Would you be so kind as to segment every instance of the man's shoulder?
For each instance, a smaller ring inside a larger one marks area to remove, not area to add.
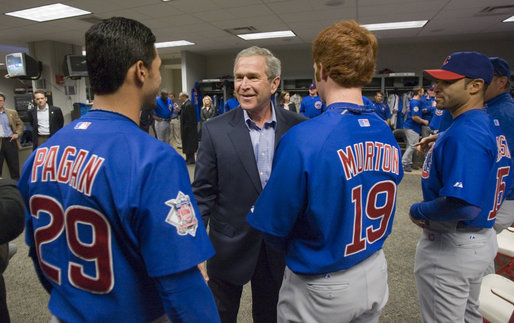
[[[276,109],[277,113],[282,114],[282,117],[289,121],[291,121],[295,123],[298,123],[309,119],[298,113],[291,111],[283,109]]]
[[[215,117],[208,120],[209,121],[204,123],[208,127],[224,127],[228,123],[238,119],[239,117],[242,121],[243,119],[243,113],[242,113],[240,108],[235,108],[231,110]]]

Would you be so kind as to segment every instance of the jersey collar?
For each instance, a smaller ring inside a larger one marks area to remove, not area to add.
[[[340,109],[347,110],[353,113],[359,114],[366,113],[374,112],[374,109],[366,105],[359,105],[351,103],[343,102],[335,102],[337,103],[333,103],[328,106],[327,107],[327,111],[329,110],[336,109]]]

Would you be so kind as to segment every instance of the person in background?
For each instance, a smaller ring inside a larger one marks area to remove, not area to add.
[[[189,99],[188,93],[182,92],[179,95],[179,102],[181,103],[180,110],[181,111],[180,116],[181,130],[182,150],[186,157],[186,164],[195,164],[195,154],[198,148],[198,135],[196,113],[195,107]]]
[[[379,91],[380,92],[376,92],[374,105],[375,111],[388,125],[390,125],[391,113],[390,109],[387,103],[384,102],[384,97],[383,93]]]
[[[47,104],[47,99],[46,92],[42,90],[36,90],[33,95],[36,104],[36,108],[30,110],[28,114],[30,123],[32,126],[32,132],[33,150],[43,143],[60,129],[64,126],[64,121],[62,112],[60,108],[52,105]]]
[[[243,286],[251,280],[252,298],[252,320],[257,323],[275,322],[278,293],[283,275],[284,257],[263,242],[261,233],[250,227],[245,218],[268,179],[271,170],[274,151],[282,135],[292,127],[306,119],[298,114],[274,106],[271,97],[276,91],[280,83],[281,66],[280,61],[267,49],[254,46],[243,50],[237,55],[234,65],[234,85],[240,107],[232,110],[203,124],[202,133],[193,185],[193,190],[205,223],[210,225],[209,234],[217,255],[207,261],[207,272],[209,279],[209,285],[214,295],[222,323],[236,323]]]
[[[69,124],[53,136],[28,158],[18,185],[27,209],[25,216],[27,246],[42,286],[50,293],[49,310],[53,315],[52,322],[219,322],[213,297],[197,266],[214,254],[194,198],[187,169],[183,158],[167,143],[156,140],[138,128],[141,108],[154,108],[161,81],[161,60],[154,45],[155,37],[149,28],[134,20],[120,17],[112,17],[90,27],[85,36],[86,58],[90,82],[95,98],[92,108],[87,114]]]
[[[429,136],[431,134],[431,130],[430,125],[434,116],[436,113],[436,105],[434,87],[436,86],[433,84],[428,87],[425,95],[420,99],[422,115],[422,119],[426,120],[430,124],[421,126],[421,134],[422,138]]]
[[[1,139],[0,146],[0,177],[2,176],[3,162],[6,160],[11,179],[18,180],[20,175],[19,156],[19,151],[20,145],[18,140],[19,136],[23,133],[24,125],[16,110],[6,108],[5,103],[6,95],[0,92],[0,129],[1,133],[0,135]]]
[[[409,110],[407,115],[407,119],[404,124],[404,128],[407,141],[407,147],[402,158],[402,162],[405,172],[410,172],[414,169],[415,170],[419,169],[418,165],[413,164],[413,155],[416,150],[415,144],[418,143],[421,130],[421,125],[427,125],[429,124],[427,120],[422,119],[421,105],[420,100],[424,93],[423,87],[417,86],[413,88],[414,95],[409,102]]]
[[[203,122],[216,116],[216,111],[214,107],[213,108],[212,100],[210,96],[206,95],[202,100],[203,103],[201,113],[201,121]]]
[[[154,132],[155,132],[154,121],[153,115],[153,111],[149,109],[142,109],[140,116],[140,122],[139,127],[144,131],[148,133],[149,133],[150,128],[152,127]]]
[[[6,291],[4,279],[2,274],[5,270],[12,255],[12,251],[10,249],[9,241],[13,240],[22,233],[24,226],[24,203],[21,195],[16,186],[16,181],[9,179],[0,179],[0,322],[5,323],[9,323],[10,319],[6,299]]]
[[[234,90],[233,95],[233,97],[227,100],[224,106],[224,112],[227,112],[236,108],[240,105],[238,101],[236,96],[236,92]]]
[[[280,94],[279,102],[279,106],[285,109],[293,112],[297,112],[296,107],[294,103],[290,101],[290,92],[286,91],[282,91]]]
[[[170,139],[169,144],[173,146],[173,140],[175,143],[174,147],[178,149],[182,149],[182,144],[180,126],[180,122],[179,118],[180,114],[180,107],[175,100],[175,97],[173,93],[169,93],[169,98],[172,103],[172,108],[170,118],[171,118],[170,123]]]
[[[311,118],[318,116],[325,111],[326,106],[322,101],[317,92],[316,88],[316,84],[312,83],[309,87],[309,95],[303,98],[300,107],[300,114],[306,117]]]
[[[514,100],[510,95],[509,91],[510,87],[510,67],[507,61],[498,57],[490,57],[489,59],[493,66],[494,70],[494,76],[485,93],[485,105],[487,113],[498,122],[505,135],[510,151],[511,158],[514,154]],[[512,225],[514,222],[514,185],[506,189],[506,197],[501,207],[498,211],[494,227],[498,233]]]
[[[153,114],[153,118],[155,119],[155,125],[156,135],[158,139],[164,142],[169,144],[170,140],[170,128],[171,112],[173,108],[173,104],[168,96],[168,92],[165,88],[160,91],[160,96],[156,98],[156,105],[155,110]]]

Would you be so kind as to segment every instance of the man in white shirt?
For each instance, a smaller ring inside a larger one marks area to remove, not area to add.
[[[34,93],[34,100],[36,104],[36,108],[29,112],[29,119],[33,129],[33,151],[42,144],[53,134],[63,127],[64,121],[62,112],[60,108],[47,104],[47,97],[45,91],[41,90],[36,90]]]

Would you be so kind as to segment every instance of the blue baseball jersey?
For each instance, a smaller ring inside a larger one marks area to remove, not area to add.
[[[483,228],[493,227],[496,214],[512,182],[511,157],[506,139],[498,123],[493,121],[483,109],[472,109],[458,116],[447,130],[441,133],[426,158],[422,173],[422,186],[424,201],[431,201],[439,197],[455,197],[481,208],[481,213],[472,220],[462,221],[462,225],[466,227]],[[454,221],[449,214],[448,221]]]
[[[376,101],[373,105],[375,109],[375,112],[384,120],[390,119],[392,115],[389,107],[386,102],[380,103],[376,103]]]
[[[156,100],[155,115],[160,118],[165,119],[170,119],[173,107],[173,102],[168,97],[164,102],[161,97],[157,97]]]
[[[362,97],[363,101],[363,105],[366,106],[370,107],[370,108],[374,107],[374,103],[366,96],[363,95]]]
[[[421,124],[416,122],[412,119],[413,116],[417,116],[421,118],[422,118],[422,110],[420,101],[416,99],[411,99],[409,102],[409,108],[406,121],[404,123],[403,127],[411,129],[415,131],[419,134],[421,130]]]
[[[308,95],[302,99],[300,107],[300,114],[304,115],[305,117],[312,118],[319,116],[320,114],[324,112],[326,107],[319,96],[312,96]]]
[[[426,120],[431,121],[435,113],[436,109],[436,104],[435,97],[431,97],[427,95],[423,96],[420,100],[422,114],[422,118]]]
[[[84,321],[97,322],[149,322],[165,314],[164,309],[153,278],[179,273],[194,267],[214,254],[193,195],[184,159],[168,145],[157,140],[141,130],[129,118],[113,112],[94,110],[64,127],[30,155],[24,166],[18,185],[27,205],[26,218],[26,243],[37,251],[37,263],[52,287],[49,304],[50,311],[64,322]]]
[[[286,265],[295,273],[312,274],[326,273],[349,268],[359,263],[381,248],[392,227],[396,204],[397,187],[404,173],[400,161],[400,150],[388,125],[374,113],[375,109],[348,103],[335,103],[330,105],[325,113],[317,118],[306,121],[289,130],[281,139],[275,155],[271,177],[247,218],[248,223],[260,231],[286,239],[287,248]]]
[[[229,99],[225,102],[224,112],[227,112],[238,107],[240,105],[237,99],[238,98],[233,97]]]
[[[487,112],[491,117],[499,123],[502,130],[507,140],[510,151],[512,157],[514,153],[514,100],[507,91],[486,102],[485,107],[486,105]],[[509,200],[514,200],[514,187],[511,185],[510,192],[506,198]]]

